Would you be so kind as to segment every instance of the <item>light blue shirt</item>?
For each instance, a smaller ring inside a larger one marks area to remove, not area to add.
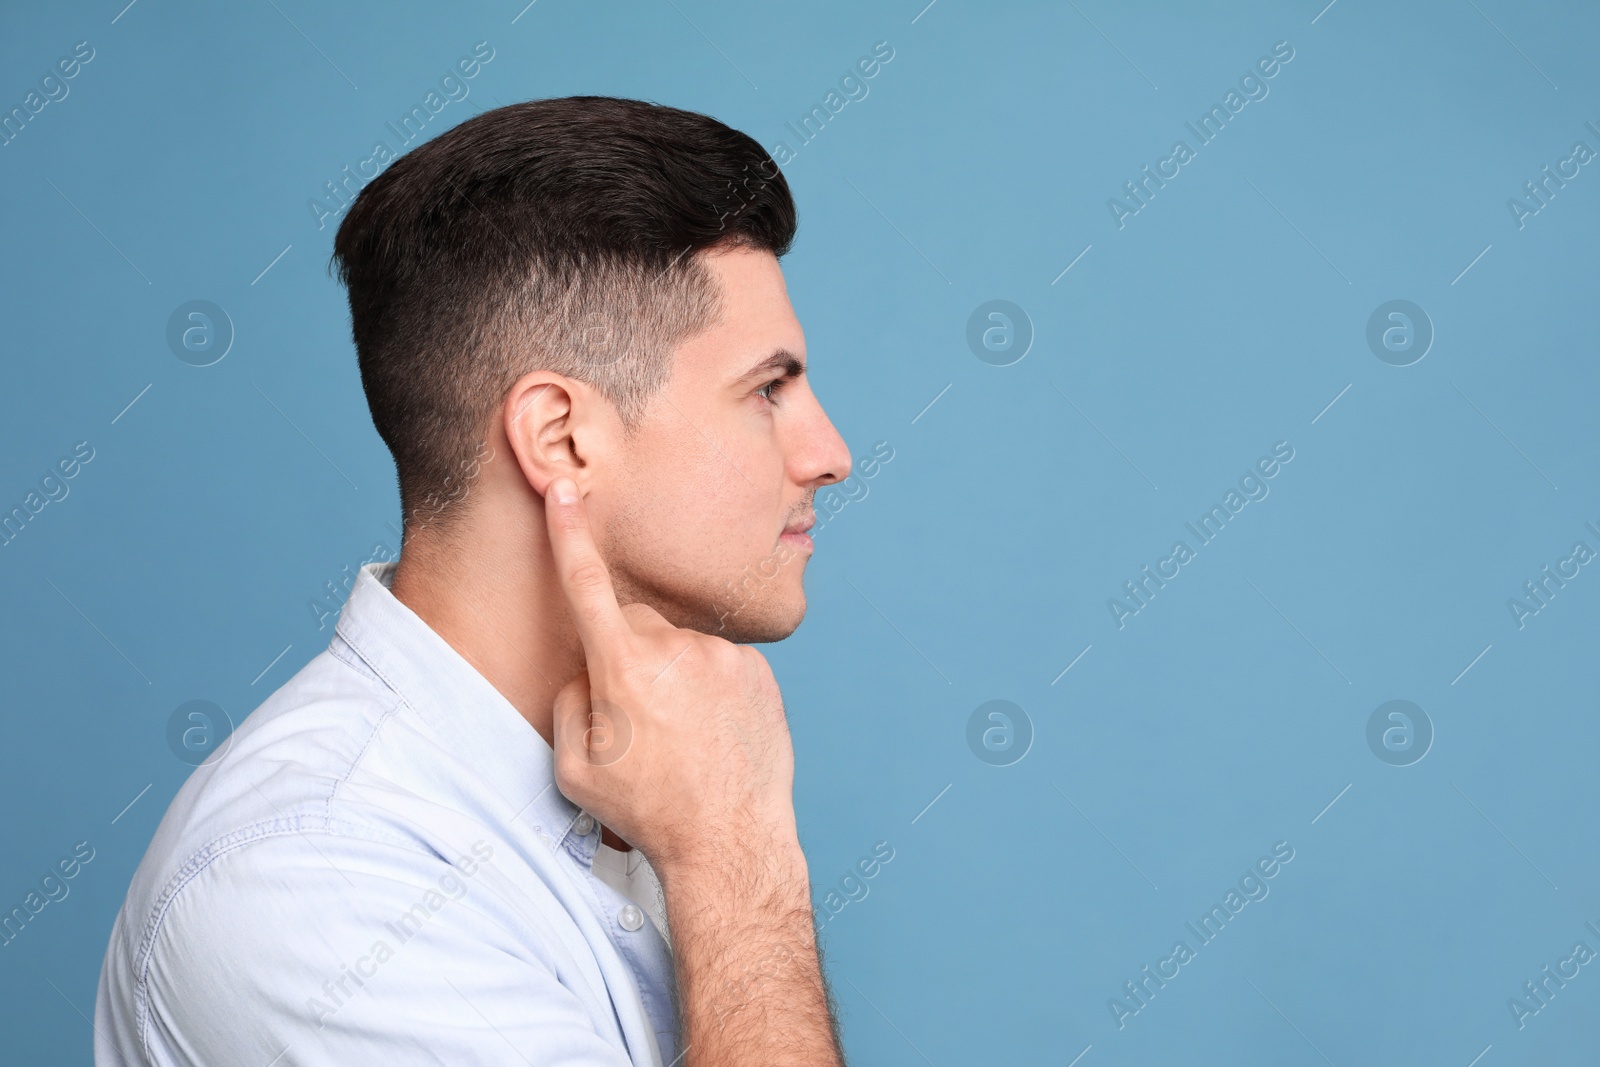
[[[388,590],[394,563],[363,566],[328,647],[239,725],[224,750],[198,767],[170,804],[116,920],[100,978],[95,1014],[95,1062],[102,1067],[353,1065],[583,1065],[672,1064],[679,1054],[670,951],[655,923],[592,871],[600,829],[554,787],[552,749],[491,684]]]

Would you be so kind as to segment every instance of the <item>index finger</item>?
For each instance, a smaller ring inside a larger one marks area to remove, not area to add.
[[[607,567],[594,542],[583,503],[573,479],[561,477],[550,482],[545,499],[547,526],[559,581],[588,660],[592,664],[603,662],[610,651],[619,647],[631,631],[622,614]]]

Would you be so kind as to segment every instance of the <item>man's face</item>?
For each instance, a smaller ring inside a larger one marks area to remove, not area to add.
[[[740,642],[777,641],[793,632],[805,614],[802,574],[812,549],[808,536],[792,532],[814,520],[813,497],[819,487],[843,480],[850,472],[851,454],[808,385],[804,336],[789,301],[778,260],[770,253],[743,249],[702,254],[721,288],[722,319],[678,347],[671,379],[650,400],[635,434],[621,444],[620,465],[606,474],[608,509],[597,531],[621,602],[643,601],[672,623]]]

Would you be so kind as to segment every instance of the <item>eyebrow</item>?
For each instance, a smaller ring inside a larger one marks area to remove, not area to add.
[[[776,371],[782,371],[786,377],[801,377],[805,372],[805,362],[788,350],[780,348],[763,360],[752,367],[737,380],[741,382]]]

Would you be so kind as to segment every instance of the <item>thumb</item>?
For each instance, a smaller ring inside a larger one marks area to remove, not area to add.
[[[610,765],[622,759],[630,749],[633,738],[633,723],[630,715],[623,707],[609,700],[593,695],[589,673],[585,668],[557,694],[552,711],[552,736],[558,780],[564,773],[571,784],[578,785],[577,776],[589,767]]]
[[[552,708],[552,740],[558,777],[563,777],[563,766],[570,768],[588,764],[590,760],[588,747],[591,705],[591,691],[588,670],[582,670],[557,693]]]

